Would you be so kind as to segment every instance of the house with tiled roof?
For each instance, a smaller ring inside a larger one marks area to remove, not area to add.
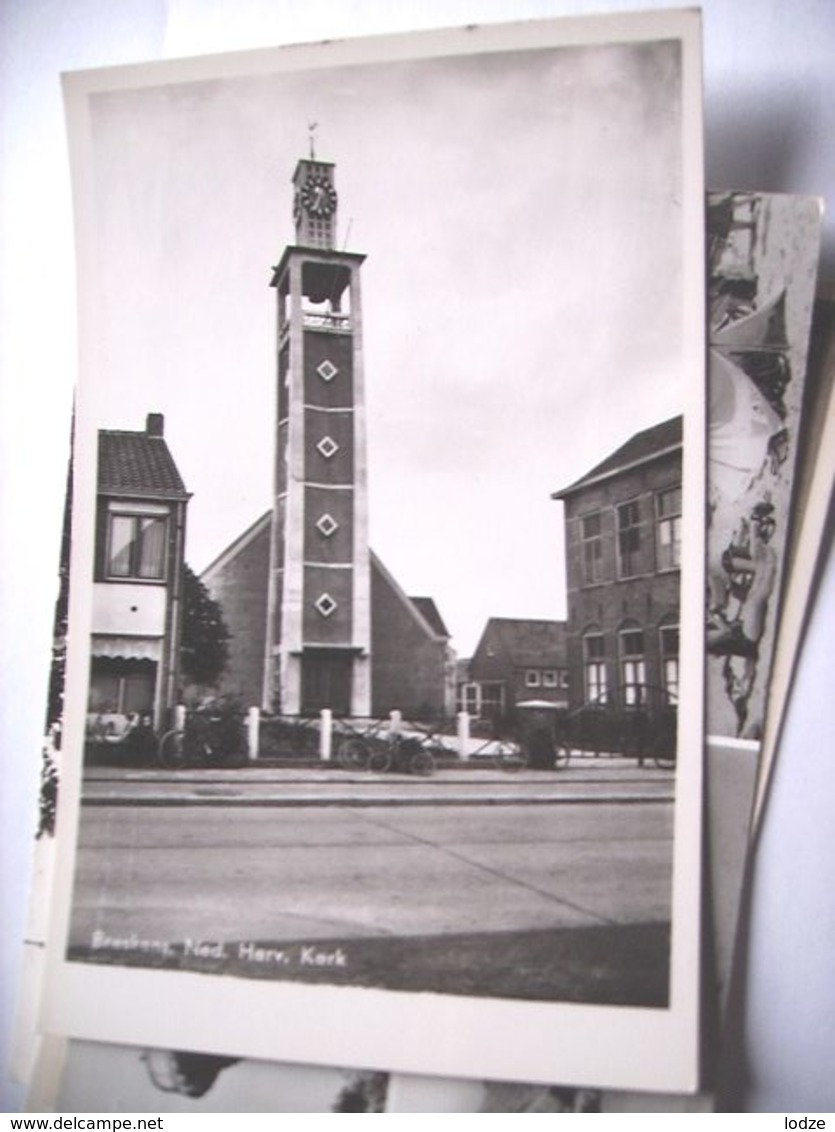
[[[675,702],[678,689],[679,650],[679,600],[682,510],[682,417],[678,416],[634,434],[578,480],[552,494],[564,507],[568,617],[567,646],[571,708],[604,701],[623,707],[642,706],[649,696]]]
[[[472,658],[467,662],[466,670],[458,674],[458,707],[474,718],[499,722],[512,718],[519,703],[541,701],[557,707],[568,707],[568,673],[566,647],[566,625],[564,621],[492,617],[488,620]]]
[[[118,737],[132,719],[147,719],[159,730],[176,702],[179,688],[179,663],[186,514],[189,495],[164,438],[164,417],[159,413],[149,413],[144,431],[100,430],[98,438],[97,493],[90,679],[87,728],[93,738]]]

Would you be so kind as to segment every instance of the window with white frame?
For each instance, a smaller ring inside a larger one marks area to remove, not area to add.
[[[681,551],[681,488],[678,486],[658,493],[655,498],[657,543],[657,564],[659,570],[668,570],[680,567]]]
[[[477,718],[480,714],[480,686],[476,683],[471,682],[462,684],[459,689],[458,706],[458,711],[465,711],[471,716]]]
[[[480,714],[481,718],[494,719],[503,716],[505,709],[505,691],[504,684],[500,682],[486,682],[481,684],[481,703]]]
[[[543,687],[550,688],[556,688],[558,684],[557,674],[556,670],[550,669],[545,669],[542,674],[542,681]]]
[[[111,512],[109,516],[106,569],[106,578],[123,580],[163,581],[165,577],[165,555],[167,536],[167,520],[165,516],[134,513]]]
[[[605,703],[607,698],[607,675],[605,657],[605,647],[603,635],[599,633],[587,633],[583,640],[585,693],[587,703]]]
[[[638,500],[632,500],[616,506],[617,524],[618,572],[620,579],[634,576],[640,572],[641,549],[640,510]]]
[[[624,706],[633,707],[641,705],[644,701],[646,681],[646,667],[644,653],[644,632],[639,629],[627,629],[620,632],[621,674]]]
[[[581,517],[580,521],[582,552],[582,580],[585,585],[595,584],[603,581],[603,546],[601,512],[595,512]]]
[[[525,686],[529,688],[536,688],[540,687],[541,681],[540,671],[536,669],[528,669],[525,673]]]
[[[663,686],[670,704],[677,704],[679,687],[679,626],[662,626],[659,631],[662,674]]]

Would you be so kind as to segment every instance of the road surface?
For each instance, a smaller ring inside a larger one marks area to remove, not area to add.
[[[662,802],[462,805],[203,807],[94,806],[83,809],[71,943],[83,946],[97,929],[119,938],[137,932],[141,937],[230,939],[351,937],[661,921],[669,919],[673,807]]]

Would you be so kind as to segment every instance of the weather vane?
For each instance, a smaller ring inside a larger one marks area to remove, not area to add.
[[[316,121],[308,123],[309,139],[310,159],[315,161],[315,138],[314,134],[319,125]]]

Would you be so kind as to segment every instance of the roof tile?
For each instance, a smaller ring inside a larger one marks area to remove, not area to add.
[[[100,430],[98,446],[98,491],[102,494],[115,494],[149,498],[188,499],[188,493],[164,439],[158,436],[150,436],[145,432],[135,432],[116,430]]]
[[[498,640],[506,660],[516,666],[546,666],[563,667],[567,664],[566,651],[566,621],[561,621],[493,617],[488,620],[476,653],[481,653],[482,645],[487,639]]]
[[[567,487],[553,493],[551,497],[555,499],[562,497],[589,483],[650,459],[664,452],[681,446],[683,417],[680,415],[659,424],[638,432],[601,462],[578,480]]]
[[[448,638],[450,635],[448,630],[433,599],[429,597],[409,597],[411,602],[437,635]]]

